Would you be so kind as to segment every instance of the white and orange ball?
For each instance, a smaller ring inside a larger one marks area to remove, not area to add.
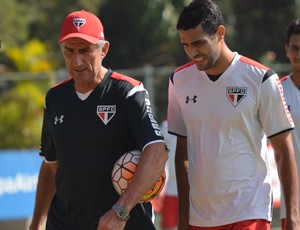
[[[112,173],[112,182],[115,189],[120,196],[126,189],[130,183],[133,177],[140,158],[142,154],[142,152],[138,150],[133,150],[125,153],[118,159],[113,168]],[[150,201],[160,194],[165,184],[166,178],[166,173],[164,170],[163,172],[159,179],[151,189],[145,194],[143,196],[140,200],[140,202],[148,202]]]

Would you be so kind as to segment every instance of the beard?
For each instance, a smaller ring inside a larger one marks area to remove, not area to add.
[[[195,62],[198,69],[198,70],[203,71],[205,71],[213,67],[216,62],[217,59],[213,57],[209,57],[211,58],[207,59],[207,61],[202,63],[196,62]]]

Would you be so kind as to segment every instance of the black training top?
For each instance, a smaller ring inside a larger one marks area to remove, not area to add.
[[[96,229],[100,217],[109,210],[119,197],[113,187],[111,179],[112,168],[119,157],[127,151],[135,149],[142,149],[151,142],[164,141],[158,125],[152,113],[147,91],[144,88],[142,83],[129,77],[114,72],[108,71],[101,83],[91,93],[87,99],[81,101],[75,92],[74,81],[71,77],[51,88],[46,96],[40,155],[44,157],[47,162],[58,162],[58,167],[56,177],[56,193],[52,201],[48,214],[47,229],[64,230],[81,230]],[[138,205],[131,212],[131,217],[127,223],[126,229],[147,229],[146,225],[152,226],[144,215],[148,215],[151,219],[152,209],[150,202],[142,206]]]

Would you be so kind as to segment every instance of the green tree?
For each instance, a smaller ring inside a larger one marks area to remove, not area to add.
[[[57,60],[60,66],[64,66],[64,62],[62,56],[60,53],[60,49],[57,43],[62,23],[66,15],[73,11],[82,10],[86,10],[91,12],[96,13],[101,4],[102,0],[62,0],[53,0],[49,1],[35,1],[35,5],[37,10],[35,20],[31,21],[31,23],[26,27],[30,30],[30,35],[29,39],[37,38],[42,41],[49,46],[51,52],[48,54],[52,56],[52,60]]]
[[[62,1],[56,0],[47,1],[27,0],[1,0],[0,12],[3,17],[0,24],[1,39],[3,52],[0,56],[0,64],[10,65],[10,69],[29,72],[45,71],[64,67],[64,62],[57,41],[59,35],[61,24],[65,16],[72,11],[82,9],[90,11],[98,15],[105,26],[105,35],[112,45],[108,55],[104,60],[105,65],[114,69],[141,67],[147,65],[158,66],[181,65],[189,61],[179,41],[176,24],[179,13],[191,0],[142,0],[138,1],[134,0],[117,1],[113,0],[66,0]],[[226,41],[231,49],[249,57],[258,60],[269,51],[274,51],[278,62],[287,62],[284,51],[284,34],[287,26],[300,12],[299,1],[289,0],[255,0],[251,1],[229,0],[216,0],[223,13],[227,30]],[[2,87],[0,87],[0,101],[1,105],[0,114],[0,140],[3,140],[1,146],[16,146],[11,140],[21,143],[18,146],[30,146],[21,138],[27,135],[24,130],[31,130],[34,137],[27,136],[26,141],[32,140],[31,147],[36,146],[40,131],[42,106],[38,113],[34,106],[39,106],[39,95],[45,93],[46,83],[42,86],[32,82],[19,83],[14,85],[8,84],[5,94],[1,94]],[[155,79],[154,86],[160,106],[161,114],[165,114],[167,99],[167,76],[160,76]],[[29,121],[30,114],[35,116],[35,121]],[[27,123],[36,127],[28,128]],[[13,132],[17,138],[13,138]],[[28,96],[22,93],[27,92]]]
[[[52,60],[50,63],[50,58],[47,51],[46,47],[42,42],[37,39],[33,39],[29,41],[23,46],[21,47],[14,47],[6,49],[5,53],[15,64],[19,71],[41,72],[53,70],[55,65],[54,64]]]
[[[9,91],[2,95],[1,94],[0,101],[1,106],[0,109],[0,149],[17,148],[36,148],[39,146],[41,126],[42,120],[42,111],[44,99],[44,94],[42,90],[29,82],[25,82],[27,83],[18,84]]]
[[[26,43],[29,36],[29,32],[30,32],[28,27],[32,21],[36,19],[36,5],[34,0],[23,1],[21,0],[1,0],[0,14],[1,16],[0,31],[1,37],[2,49],[6,47],[11,47]]]
[[[49,47],[49,54],[53,60],[57,60],[61,67],[64,63],[60,55],[58,55],[59,49],[57,42],[61,24],[65,16],[72,11],[81,9],[90,11],[95,13],[100,6],[101,0],[91,0],[87,1],[83,0],[66,0],[62,1],[56,0],[47,1],[29,0],[1,0],[0,15],[2,15],[0,26],[2,49],[11,48],[22,46],[29,41],[33,39],[37,39],[41,41]]]
[[[64,64],[57,42],[62,21],[66,14],[74,10],[85,9],[97,14],[102,20],[106,30],[106,37],[111,43],[111,50],[105,61],[113,68],[129,68],[151,64],[156,66],[174,64],[181,64],[187,60],[182,48],[179,44],[175,26],[178,15],[184,5],[188,4],[191,0],[155,0],[151,1],[143,0],[138,1],[134,0],[117,1],[113,0],[77,0],[73,1],[69,0],[60,1],[56,0],[48,1],[26,0],[2,0],[0,12],[3,17],[0,24],[0,30],[3,47],[19,46],[34,38],[38,39],[49,46],[49,54],[52,60],[57,60],[60,66],[64,66]],[[286,61],[283,46],[285,28],[300,12],[299,1],[289,0],[255,0],[251,1],[227,0],[216,0],[223,12],[227,28],[227,41],[231,48],[252,58],[257,59],[268,51],[273,50],[276,54],[279,61]]]
[[[247,1],[233,0],[231,4],[231,11],[227,16],[227,22],[230,26],[230,28],[234,28],[234,32],[228,41],[231,47],[239,52],[252,58],[258,60],[268,51],[274,51],[278,61],[286,61],[284,46],[284,34],[287,26],[296,16],[295,0],[263,0],[265,1],[257,0]]]
[[[174,51],[178,50],[178,45],[174,45],[177,38],[177,32],[175,27],[176,19],[178,15],[177,11],[171,1],[165,0],[166,1],[158,0],[150,1],[146,0],[134,1],[124,1],[111,0],[103,2],[98,14],[104,25],[106,38],[111,44],[110,50],[108,55],[105,59],[105,63],[112,68],[130,68],[143,66],[149,64],[156,66],[167,65],[175,62]]]
[[[42,120],[45,88],[49,85],[46,84],[42,85],[42,81],[35,82],[31,81],[24,81],[21,77],[18,81],[10,81],[0,94],[0,121],[1,125],[0,130],[0,149],[15,148],[37,148],[39,145],[40,135]],[[5,52],[6,56],[10,58],[15,64],[19,71],[30,72],[42,72],[49,71],[53,69],[52,63],[47,58],[48,53],[45,45],[37,39],[33,39],[21,47],[6,48]]]

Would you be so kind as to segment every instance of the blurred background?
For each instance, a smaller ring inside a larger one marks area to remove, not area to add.
[[[112,0],[50,0],[1,0],[0,15],[2,15],[0,23],[0,38],[1,42],[0,57],[0,230],[20,230],[27,229],[27,224],[32,214],[38,173],[41,160],[38,155],[43,112],[44,97],[48,89],[58,82],[68,77],[60,50],[57,42],[61,24],[65,16],[72,11],[83,9],[95,13],[101,20],[105,29],[105,37],[111,44],[110,50],[104,61],[105,66],[142,81],[149,92],[152,103],[153,110],[160,124],[166,117],[168,82],[168,77],[176,67],[185,64],[188,60],[179,41],[176,29],[176,20],[181,9],[191,1],[184,0],[126,0],[122,1]],[[285,29],[292,20],[300,16],[300,0],[253,0],[249,1],[231,0],[215,0],[222,10],[227,30],[225,40],[231,49],[260,62],[272,68],[282,77],[289,72],[289,66],[284,47]],[[277,207],[274,211],[275,218],[273,227],[277,226]]]

